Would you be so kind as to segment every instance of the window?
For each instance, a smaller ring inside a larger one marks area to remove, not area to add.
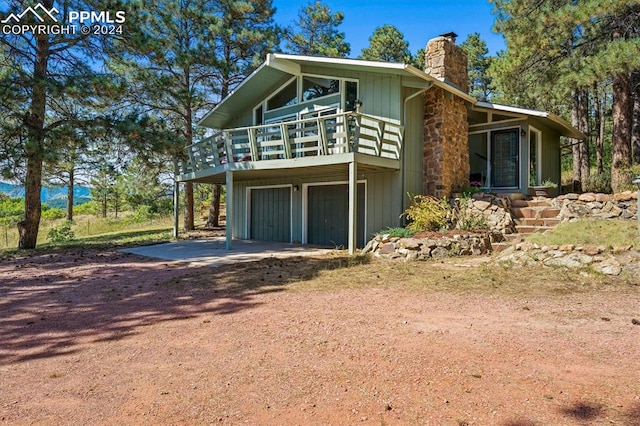
[[[254,124],[256,125],[260,125],[264,123],[263,105],[261,103],[259,106],[254,109]]]
[[[307,101],[334,94],[339,93],[339,80],[319,77],[304,76],[302,80],[302,102]]]
[[[297,94],[297,81],[298,80],[294,79],[272,97],[267,101],[267,110],[271,110],[287,106],[295,105],[298,101]]]
[[[345,81],[345,111],[356,111],[356,102],[358,98],[358,83],[355,81]]]

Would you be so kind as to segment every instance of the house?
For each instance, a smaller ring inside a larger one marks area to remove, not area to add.
[[[217,130],[213,135],[186,148],[186,158],[178,180],[225,184],[227,191],[227,248],[231,247],[232,238],[265,240],[347,247],[352,253],[379,230],[401,225],[401,216],[410,201],[408,194],[424,194],[443,197],[470,185],[470,180],[494,192],[528,192],[530,186],[547,179],[558,182],[560,177],[560,136],[579,137],[583,136],[560,118],[545,112],[479,102],[468,94],[466,54],[455,42],[453,33],[429,40],[426,51],[426,72],[404,64],[277,54],[269,54],[265,62],[201,120],[198,125]]]

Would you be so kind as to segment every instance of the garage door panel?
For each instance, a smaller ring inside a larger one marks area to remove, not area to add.
[[[282,187],[280,188],[260,188],[251,190],[251,212],[250,233],[252,239],[268,241],[291,242],[291,191],[290,187]]]
[[[338,247],[346,247],[348,243],[348,223],[349,199],[348,184],[338,185],[320,185],[308,187],[308,222],[307,239],[310,244],[324,245]],[[358,233],[357,244],[360,248],[364,245],[365,192],[365,184],[358,184]]]

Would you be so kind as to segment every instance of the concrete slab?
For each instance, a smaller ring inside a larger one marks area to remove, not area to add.
[[[248,240],[233,240],[232,250],[225,250],[225,237],[215,237],[204,239],[188,240],[124,249],[119,251],[160,259],[186,262],[198,265],[214,267],[241,262],[255,261],[270,257],[281,258],[300,256],[322,255],[333,252],[335,250],[315,246]]]

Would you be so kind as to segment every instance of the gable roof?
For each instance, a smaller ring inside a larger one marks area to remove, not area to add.
[[[276,53],[269,53],[264,62],[226,97],[197,122],[199,126],[222,129],[235,116],[255,107],[255,98],[252,94],[263,90],[267,87],[273,87],[281,85],[293,76],[301,75],[303,65],[321,65],[329,68],[371,72],[392,75],[411,77],[418,88],[439,87],[471,104],[476,110],[492,110],[512,114],[539,118],[562,135],[578,139],[584,139],[585,135],[580,132],[560,117],[548,112],[485,102],[481,102],[454,86],[440,79],[436,78],[413,66],[401,63],[381,62],[352,59],[304,56]]]
[[[266,87],[274,86],[285,81],[295,75],[301,75],[302,65],[321,65],[336,69],[345,69],[403,76],[416,78],[424,83],[424,88],[428,88],[430,84],[439,87],[473,104],[476,99],[455,87],[424,72],[410,65],[399,63],[367,61],[352,59],[304,56],[274,53],[270,53],[263,64],[250,75],[233,91],[199,121],[197,125],[215,128],[221,128],[233,117],[242,111],[253,108],[255,101],[251,94]]]
[[[506,113],[534,117],[539,118],[544,120],[546,124],[558,131],[561,135],[577,139],[586,139],[585,135],[559,116],[549,112],[512,106],[503,105],[486,102],[476,101],[472,109],[479,110],[483,109]]]

